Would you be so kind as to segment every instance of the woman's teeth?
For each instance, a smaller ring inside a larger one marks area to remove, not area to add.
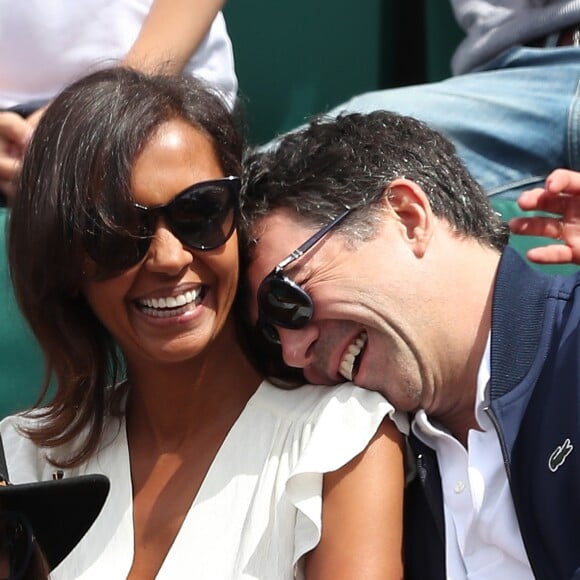
[[[139,305],[143,313],[156,317],[167,317],[179,315],[188,310],[191,304],[195,305],[198,301],[202,293],[201,287],[199,289],[187,292],[174,296],[155,298],[148,298],[139,301]]]
[[[367,333],[364,330],[349,346],[345,355],[339,366],[339,372],[346,380],[353,381],[353,371],[357,357],[361,352],[366,344],[368,339]]]

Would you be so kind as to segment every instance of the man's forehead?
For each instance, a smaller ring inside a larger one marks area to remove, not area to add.
[[[291,238],[304,236],[304,232],[308,233],[309,229],[301,222],[299,217],[295,214],[285,209],[276,209],[266,215],[258,220],[252,230],[254,242],[257,248],[264,250],[275,251],[280,248],[287,248]]]
[[[303,242],[310,234],[311,228],[307,227],[295,213],[285,209],[276,209],[258,220],[252,229],[252,239],[253,243],[252,256],[252,262],[258,260],[273,261],[272,268]]]
[[[254,228],[255,232],[262,232],[271,229],[290,227],[303,227],[303,218],[289,208],[277,208],[270,211],[256,221]]]

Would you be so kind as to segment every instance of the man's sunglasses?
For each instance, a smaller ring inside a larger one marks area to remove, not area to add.
[[[240,187],[240,178],[231,176],[225,178],[197,183],[183,190],[167,204],[149,207],[138,204],[130,205],[121,217],[117,215],[113,227],[98,224],[94,219],[85,241],[85,247],[88,254],[104,272],[119,273],[137,264],[145,257],[155,233],[159,219],[163,217],[171,231],[187,248],[197,250],[212,250],[224,244],[235,231]]]
[[[258,324],[259,329],[268,341],[275,344],[280,344],[280,338],[275,326],[290,329],[299,329],[305,327],[312,318],[314,313],[314,303],[309,294],[300,286],[284,274],[284,269],[299,258],[316,244],[329,232],[346,218],[355,208],[349,208],[313,235],[283,260],[267,275],[259,286],[257,298],[259,311]]]

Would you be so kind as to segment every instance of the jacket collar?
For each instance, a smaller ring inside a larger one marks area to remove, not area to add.
[[[548,294],[553,283],[554,277],[533,269],[512,249],[508,247],[501,258],[496,279],[493,297],[492,312],[490,397],[492,401],[511,391],[525,377],[534,361],[544,331],[542,323]],[[517,356],[513,355],[517,349]]]

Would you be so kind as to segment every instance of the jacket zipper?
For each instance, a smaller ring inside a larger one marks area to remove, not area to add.
[[[493,411],[488,405],[484,410],[484,411],[491,421],[498,437],[502,453],[504,465],[506,472],[512,500],[518,521],[518,528],[519,526],[519,520],[515,503],[513,500],[514,496],[512,484],[511,472],[511,468],[505,442],[500,429],[499,424]],[[534,566],[527,550],[523,536],[520,529],[520,533],[528,559],[534,578],[538,579],[541,578]]]

